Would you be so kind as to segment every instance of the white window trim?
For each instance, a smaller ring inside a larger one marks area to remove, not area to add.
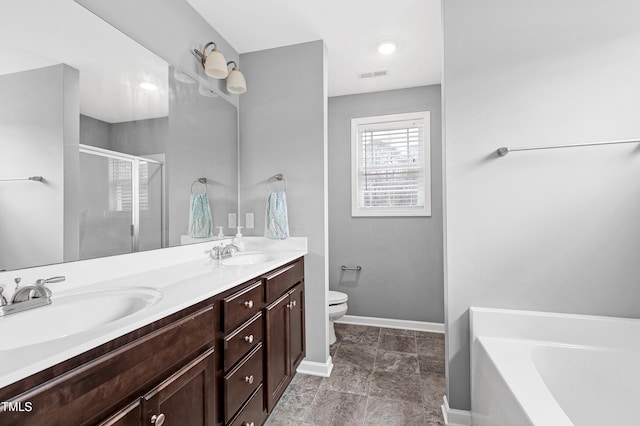
[[[418,112],[375,116],[356,118],[351,119],[351,171],[352,217],[401,217],[431,216],[431,173],[430,150],[430,111],[420,111]],[[358,142],[358,129],[360,125],[374,123],[400,121],[413,120],[424,119],[424,161],[425,167],[424,174],[425,180],[424,207],[418,208],[364,208],[358,207],[358,173],[359,169]]]

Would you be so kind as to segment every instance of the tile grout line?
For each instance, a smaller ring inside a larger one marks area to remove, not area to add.
[[[380,341],[382,333],[381,327],[379,331],[378,342],[376,346],[376,351],[374,357],[374,361],[371,372],[369,375],[366,398],[365,412],[363,418],[363,426],[366,426],[366,421],[370,399],[371,383],[373,379],[373,373],[374,373],[379,349]]]

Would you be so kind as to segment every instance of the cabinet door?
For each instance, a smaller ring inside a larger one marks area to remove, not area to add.
[[[267,393],[267,411],[270,412],[284,391],[291,377],[291,366],[289,352],[290,343],[289,340],[289,318],[290,314],[289,303],[289,294],[285,294],[266,308],[266,331],[267,353],[266,357],[267,373],[266,383]]]
[[[297,285],[289,292],[290,326],[290,355],[292,375],[295,373],[295,370],[305,356],[305,327],[304,304],[304,288],[302,283]]]
[[[117,412],[111,416],[106,420],[98,424],[98,426],[140,426],[142,421],[141,416],[141,407],[140,400],[138,399],[123,409]]]
[[[185,426],[213,426],[215,418],[214,410],[215,368],[213,349],[210,349],[167,379],[143,397],[143,425]]]

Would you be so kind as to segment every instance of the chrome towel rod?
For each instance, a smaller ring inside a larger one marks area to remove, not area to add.
[[[341,265],[341,270],[343,271],[348,270],[361,271],[362,269],[362,267],[358,265],[359,266],[349,266]]]
[[[0,178],[0,181],[17,181],[28,180],[41,182],[45,179],[41,176],[29,176],[31,177],[21,178]]]
[[[640,139],[632,139],[628,140],[623,140],[609,141],[595,142],[575,144],[555,145],[545,146],[523,147],[515,148],[501,147],[496,151],[498,155],[502,157],[506,156],[509,152],[518,151],[540,150],[545,149],[565,148],[578,147],[590,146],[605,145],[622,144],[629,143],[640,143]]]

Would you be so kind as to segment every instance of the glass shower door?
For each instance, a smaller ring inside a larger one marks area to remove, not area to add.
[[[79,204],[80,208],[79,233],[79,259],[86,259],[133,252],[132,221],[133,170],[133,162],[129,160],[119,159],[80,152]]]
[[[138,250],[148,250],[163,247],[162,232],[163,225],[162,206],[163,170],[162,164],[154,163],[146,161],[139,161],[138,171],[139,181],[139,208],[138,227],[139,231],[137,236],[138,240]]]
[[[163,173],[163,159],[157,159],[139,157],[85,145],[80,146],[80,172],[79,195],[80,215],[79,250],[80,259],[86,259],[140,251],[164,247],[164,220],[163,197],[164,180]]]

